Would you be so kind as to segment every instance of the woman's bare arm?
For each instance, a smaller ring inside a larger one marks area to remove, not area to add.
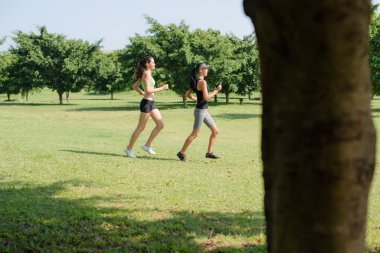
[[[142,81],[143,80],[139,79],[134,83],[135,84],[131,87],[141,95],[143,95],[146,93],[142,90],[141,90],[139,86],[141,85]]]
[[[145,92],[148,93],[153,93],[165,90],[169,89],[168,88],[168,84],[164,84],[163,86],[157,88],[151,87],[151,75],[147,73],[144,73],[142,78],[146,85],[146,89]]]
[[[194,90],[190,89],[186,91],[185,96],[190,99],[194,101],[197,101],[197,98],[196,97],[192,95],[193,91]]]
[[[213,97],[221,90],[222,86],[221,84],[217,86],[217,88],[213,91],[210,93],[208,91],[207,84],[205,80],[200,80],[199,83],[201,90],[202,90],[204,99],[207,100],[211,99]]]

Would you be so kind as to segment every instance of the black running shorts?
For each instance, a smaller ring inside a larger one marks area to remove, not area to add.
[[[156,104],[155,106],[154,100],[152,100],[142,99],[140,105],[140,111],[146,113],[150,113],[153,109],[157,109]]]

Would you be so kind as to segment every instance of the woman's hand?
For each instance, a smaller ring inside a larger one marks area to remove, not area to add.
[[[164,84],[161,86],[163,90],[168,90],[169,89],[169,85],[168,84]]]
[[[222,84],[220,84],[216,87],[215,91],[216,90],[219,92],[222,88]]]

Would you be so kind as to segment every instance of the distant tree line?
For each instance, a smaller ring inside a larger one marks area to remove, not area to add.
[[[68,102],[70,92],[78,92],[84,89],[89,92],[103,93],[108,92],[113,100],[114,93],[129,89],[135,80],[134,73],[137,62],[146,55],[150,55],[155,58],[158,68],[155,74],[158,83],[168,82],[172,90],[182,98],[183,105],[186,106],[185,92],[188,88],[188,75],[192,67],[199,62],[204,62],[212,66],[208,78],[208,82],[211,86],[223,82],[223,91],[227,104],[231,93],[251,97],[252,91],[260,91],[259,69],[259,60],[256,40],[253,34],[241,39],[232,34],[223,35],[219,31],[211,29],[190,31],[189,26],[182,21],[179,25],[172,24],[163,25],[147,15],[146,19],[150,27],[146,36],[136,34],[123,49],[107,52],[101,50],[101,39],[93,44],[79,39],[68,39],[65,35],[49,33],[46,27],[40,27],[37,34],[32,32],[27,34],[21,31],[16,32],[12,39],[16,43],[8,51],[0,54],[0,94],[7,94],[9,100],[13,94],[21,94],[27,101],[29,92],[47,88],[57,92],[61,105],[65,97]],[[380,95],[380,15],[375,12],[376,6],[373,7],[370,31],[370,62],[373,87],[373,95]],[[4,43],[5,37],[0,42]]]
[[[68,39],[65,35],[49,33],[46,27],[38,27],[38,33],[25,33],[21,31],[16,32],[12,39],[16,45],[0,55],[0,93],[7,94],[9,101],[13,94],[21,94],[27,101],[29,92],[47,88],[57,92],[60,104],[69,99],[69,94],[84,90],[98,93],[103,92],[109,92],[113,98],[113,93],[129,89],[135,80],[134,73],[138,61],[146,55],[154,56],[158,67],[155,73],[155,77],[158,82],[169,82],[171,89],[181,97],[185,107],[186,105],[185,92],[188,88],[188,76],[191,69],[197,62],[205,62],[212,67],[207,81],[211,85],[223,83],[223,92],[228,103],[230,93],[250,96],[252,92],[260,89],[258,67],[258,55],[254,35],[247,36],[241,39],[232,34],[222,35],[219,31],[210,29],[205,31],[199,29],[192,31],[183,21],[178,25],[173,24],[163,25],[146,15],[150,27],[146,36],[142,36],[137,33],[123,49],[110,52],[101,51],[101,39],[93,44],[79,39]],[[4,42],[3,38],[0,43]]]

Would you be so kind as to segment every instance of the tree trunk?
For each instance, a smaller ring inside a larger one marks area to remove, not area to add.
[[[29,91],[26,91],[25,94],[25,98],[28,103],[28,99]]]
[[[248,95],[248,99],[251,100],[251,92],[249,92]]]
[[[182,98],[183,102],[182,100],[183,104],[183,108],[187,108],[187,100],[185,95],[182,95]]]
[[[111,93],[111,100],[114,100],[114,92],[113,91],[109,92]]]
[[[66,91],[68,92],[65,92],[66,96],[66,100],[68,104],[69,102],[69,98],[70,92]]]
[[[10,95],[12,94],[8,93],[7,94],[7,99],[8,97],[7,101],[10,101]]]
[[[59,96],[59,104],[62,105],[63,103],[63,92],[58,92],[57,90],[57,92]]]
[[[284,252],[301,253],[364,253],[368,196],[370,184],[374,173],[376,135],[371,115],[370,100],[371,88],[368,61],[368,32],[370,12],[370,0],[352,0],[348,1],[332,0],[311,1],[307,0],[244,0],[245,13],[250,16],[254,24],[260,53],[263,108],[262,125],[262,153],[265,194],[264,201],[267,230],[268,251],[272,253]]]
[[[218,103],[218,98],[216,94],[214,97],[214,102],[217,103]]]
[[[225,94],[226,98],[226,104],[229,104],[229,93],[227,93]]]

